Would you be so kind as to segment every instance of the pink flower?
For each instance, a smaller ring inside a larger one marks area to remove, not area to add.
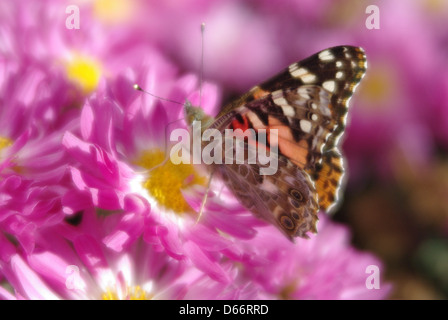
[[[21,245],[26,252],[33,252],[36,230],[57,224],[64,219],[60,199],[69,186],[66,174],[67,155],[61,147],[62,136],[65,130],[72,130],[75,126],[73,119],[79,114],[74,107],[77,99],[72,95],[75,91],[72,85],[68,84],[59,73],[33,59],[25,59],[19,56],[12,59],[1,56],[0,65],[4,72],[0,84],[1,99],[0,118],[0,232],[7,234]]]
[[[257,237],[242,243],[244,258],[242,262],[243,272],[247,278],[263,287],[274,298],[293,299],[383,299],[387,297],[391,288],[390,283],[384,283],[380,276],[383,269],[380,261],[370,253],[360,252],[351,246],[349,240],[350,234],[346,227],[334,223],[327,216],[320,214],[317,235],[311,235],[311,240],[297,239],[295,244],[287,240],[272,227],[260,228]],[[372,288],[371,276],[371,268],[376,270],[376,288]]]
[[[411,1],[405,5],[399,1],[389,1],[379,6],[381,13],[380,30],[370,30],[366,28],[351,28],[349,33],[345,32],[324,30],[326,37],[319,37],[312,43],[313,49],[338,43],[349,43],[363,47],[366,51],[368,66],[367,72],[350,103],[349,119],[346,136],[343,145],[347,157],[350,176],[349,185],[363,181],[371,174],[388,181],[395,176],[402,160],[417,170],[429,165],[436,147],[433,135],[440,135],[443,130],[440,124],[446,104],[439,97],[443,96],[441,82],[439,78],[444,67],[439,55],[440,51],[437,47],[438,41],[418,1]],[[358,17],[360,26],[364,24],[367,15]]]
[[[46,0],[39,2],[19,1],[1,4],[0,13],[0,33],[3,37],[1,53],[4,59],[10,61],[17,57],[26,61],[31,58],[47,68],[51,68],[56,71],[77,88],[78,92],[73,92],[79,97],[88,96],[98,88],[104,80],[130,68],[134,68],[147,58],[148,43],[140,36],[139,32],[135,32],[127,22],[135,20],[128,10],[131,6],[131,1],[122,1],[120,6],[115,5],[121,0],[109,1],[94,1],[91,6],[81,2],[70,4],[52,0]],[[73,21],[73,15],[80,10],[76,18],[81,22],[76,28],[69,26]],[[121,21],[120,17],[126,15],[127,19]]]
[[[92,97],[82,110],[80,137],[71,133],[65,133],[63,144],[72,158],[70,170],[76,189],[68,192],[63,199],[64,211],[70,215],[91,206],[114,212],[121,212],[122,216],[115,230],[104,239],[110,247],[119,252],[129,246],[142,234],[146,242],[159,251],[164,251],[175,259],[191,259],[196,267],[206,272],[214,279],[228,283],[229,277],[220,264],[223,255],[236,256],[234,240],[223,238],[219,232],[224,232],[234,237],[246,239],[255,236],[254,226],[263,224],[245,210],[225,190],[221,196],[228,200],[219,200],[211,195],[207,208],[207,212],[197,225],[194,210],[198,211],[206,179],[190,165],[175,166],[169,161],[161,169],[150,170],[163,160],[168,136],[172,128],[179,127],[179,123],[169,123],[174,119],[178,119],[182,108],[172,103],[160,102],[149,96],[129,91],[133,82],[140,78],[143,87],[146,81],[137,75],[134,81],[122,75],[116,81],[129,86],[117,87],[113,82],[105,97]],[[187,76],[178,80],[166,80],[165,84],[172,82],[172,92],[167,94],[170,99],[184,101],[186,97],[194,103],[199,103],[194,77]],[[126,201],[127,197],[137,197],[143,206],[148,208],[143,216],[127,215]],[[212,110],[216,100],[216,89],[206,84],[204,88],[202,101],[206,109]],[[165,63],[154,60],[152,65],[141,68],[148,79],[161,73],[158,68],[164,68]],[[196,184],[203,184],[201,190]],[[136,227],[129,230],[129,224]]]
[[[216,1],[188,0],[181,3],[150,1],[138,3],[139,9],[136,15],[136,20],[140,15],[147,18],[147,23],[136,28],[149,39],[171,55],[187,70],[194,71],[199,70],[201,51],[201,37],[199,32],[201,23],[205,22],[205,64],[204,73],[206,78],[220,83],[227,92],[240,94],[294,62],[315,52],[312,48],[316,40],[324,36],[328,23],[326,19],[334,14],[342,4],[326,0],[318,1],[301,1],[287,0],[280,3],[273,1]],[[347,30],[338,30],[342,33]],[[325,49],[321,46],[318,50]]]
[[[256,297],[256,291],[247,283],[232,281],[224,284],[213,280],[186,261],[175,260],[164,253],[158,252],[141,242],[137,242],[127,250],[117,253],[109,249],[99,240],[97,234],[102,234],[107,227],[107,221],[101,222],[91,210],[85,212],[81,224],[77,229],[70,227],[56,227],[40,234],[39,250],[26,256],[13,251],[9,253],[8,259],[0,259],[0,273],[14,290],[14,294],[0,286],[0,299],[98,299],[113,300],[184,299],[250,299]],[[72,245],[68,244],[64,239],[72,238]],[[1,247],[0,253],[5,252],[5,247]],[[232,273],[234,278],[237,274],[235,269]]]

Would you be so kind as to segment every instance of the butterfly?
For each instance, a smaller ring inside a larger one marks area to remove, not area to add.
[[[202,123],[202,131],[210,127],[223,132],[229,129],[254,130],[258,135],[242,139],[247,151],[251,145],[262,146],[268,150],[272,147],[269,140],[261,142],[261,133],[275,131],[277,135],[277,171],[271,175],[260,175],[260,168],[266,165],[251,162],[247,155],[241,163],[211,164],[213,173],[219,175],[241,204],[258,217],[274,225],[293,241],[297,237],[308,238],[308,232],[317,233],[318,210],[331,212],[341,197],[341,192],[344,182],[344,160],[339,146],[346,124],[349,101],[368,68],[364,50],[360,47],[346,46],[338,46],[323,50],[301,61],[290,65],[276,76],[254,87],[248,92],[225,106],[215,118],[206,115],[201,108],[186,104],[185,110],[187,122],[191,125],[195,120]]]

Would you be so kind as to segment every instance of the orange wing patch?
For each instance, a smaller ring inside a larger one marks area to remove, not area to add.
[[[326,211],[331,211],[331,207],[338,201],[338,193],[343,180],[343,161],[341,156],[337,151],[332,151],[325,154],[321,165],[315,172],[308,170],[308,173],[312,176],[315,181],[315,187],[318,194],[319,209]]]
[[[266,96],[270,94],[272,92],[266,91],[257,86],[251,90],[252,95],[255,101],[256,100]]]
[[[269,126],[269,131],[268,138],[276,134],[270,130],[275,129],[277,133],[278,139],[278,145],[280,153],[287,157],[291,161],[297,166],[302,169],[306,166],[307,162],[307,158],[309,151],[309,146],[307,140],[300,140],[297,143],[292,135],[291,129],[275,117],[269,116],[268,118]],[[271,145],[272,145],[272,141],[269,141]]]

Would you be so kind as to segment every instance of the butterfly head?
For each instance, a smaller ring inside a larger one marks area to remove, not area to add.
[[[186,120],[188,125],[192,125],[194,121],[196,121],[200,122],[203,129],[203,130],[209,126],[213,121],[213,118],[207,115],[202,108],[193,106],[191,102],[187,100],[184,105],[184,109],[185,117]]]

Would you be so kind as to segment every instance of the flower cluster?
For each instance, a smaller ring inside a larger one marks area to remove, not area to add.
[[[172,103],[188,100],[213,115],[218,111],[222,91],[215,84],[203,83],[168,56],[174,48],[159,40],[171,29],[158,32],[166,17],[186,19],[181,8],[190,9],[189,24],[196,24],[205,13],[219,32],[207,47],[220,54],[226,69],[234,70],[256,57],[260,65],[269,66],[264,61],[280,60],[264,37],[251,36],[254,28],[263,27],[261,16],[242,8],[241,2],[187,1],[174,10],[172,1],[108,1],[80,2],[78,8],[82,19],[80,29],[67,29],[65,7],[61,2],[48,0],[32,3],[22,1],[3,3],[0,8],[0,297],[5,299],[385,299],[391,286],[381,283],[381,289],[369,288],[367,267],[374,266],[381,270],[381,262],[371,254],[358,251],[349,243],[350,232],[324,215],[320,215],[319,234],[293,243],[243,208],[222,182],[213,180],[206,210],[199,221],[197,215],[208,179],[207,173],[200,168],[186,164],[175,165],[168,160],[168,133],[174,128],[185,127],[182,104]],[[251,76],[238,78],[227,72],[216,79],[233,89],[242,87],[255,78],[272,70],[258,68]],[[172,43],[181,43],[200,34],[187,28],[180,38],[171,38]],[[143,94],[133,89],[135,83],[167,100]],[[232,42],[233,32],[224,33],[223,23],[243,33]],[[262,1],[260,11],[269,9],[269,1]],[[237,20],[236,24],[223,20],[226,15]],[[216,63],[205,70],[216,74]],[[252,40],[243,45],[241,39],[246,36]],[[253,23],[248,29],[244,22],[250,18]],[[269,19],[278,21],[276,14]]]

